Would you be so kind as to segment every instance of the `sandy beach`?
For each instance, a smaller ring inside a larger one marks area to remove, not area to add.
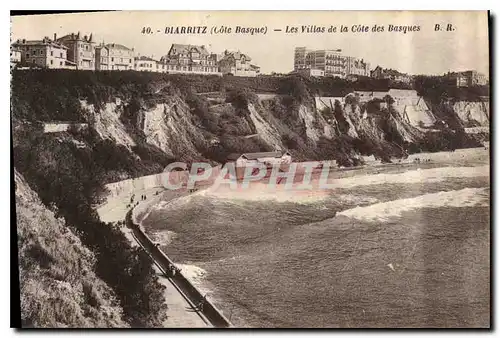
[[[147,189],[124,193],[110,198],[103,204],[97,208],[98,214],[103,222],[117,222],[125,220],[126,213],[138,202],[133,211],[132,217],[136,224],[140,224],[142,220],[146,217],[150,209],[161,201],[168,201],[179,197],[187,193],[185,190],[174,191],[165,189],[161,187]],[[168,308],[167,313],[168,317],[162,325],[167,328],[184,328],[207,327],[211,326],[207,319],[194,309],[192,305],[177,289],[173,283],[164,275],[155,263],[153,266],[159,278],[159,282],[165,286],[165,297]],[[132,246],[139,246],[131,230],[122,225],[121,229]],[[131,196],[135,196],[133,201],[131,206]],[[145,200],[141,200],[141,196],[145,196]]]

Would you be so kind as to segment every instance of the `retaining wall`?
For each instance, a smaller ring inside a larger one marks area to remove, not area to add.
[[[132,209],[126,214],[126,225],[132,229],[135,236],[144,248],[160,266],[164,271],[168,274],[175,265],[171,259],[157,247],[151,239],[142,231],[138,225],[133,222],[132,217]],[[180,272],[176,272],[174,276],[168,276],[178,288],[193,304],[197,305],[204,299],[204,295]],[[214,327],[226,328],[231,326],[231,324],[227,318],[206,298],[202,310],[204,315],[211,323]]]
[[[88,128],[88,124],[86,123],[44,123],[43,126],[44,133],[52,133],[63,132],[67,131],[72,127],[78,129],[76,130],[80,130]]]

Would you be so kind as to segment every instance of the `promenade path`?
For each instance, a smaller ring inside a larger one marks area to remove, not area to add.
[[[166,288],[165,293],[165,297],[168,308],[167,312],[168,318],[163,322],[165,328],[202,328],[211,327],[210,322],[200,313],[196,311],[194,307],[173,284],[170,279],[164,276],[159,267],[155,263],[154,268],[158,275],[160,281]],[[112,197],[97,209],[100,219],[104,222],[113,222],[124,221],[126,214],[131,207],[126,206],[130,204],[131,194],[123,194],[123,195]],[[158,188],[149,190],[135,191],[135,201],[139,201],[139,205],[136,208],[134,214],[139,215],[150,206],[158,202],[162,197],[163,188]],[[129,228],[123,227],[124,233],[134,246],[140,245],[139,244]],[[141,201],[141,195],[147,196],[145,201]],[[156,195],[157,191],[160,194]]]

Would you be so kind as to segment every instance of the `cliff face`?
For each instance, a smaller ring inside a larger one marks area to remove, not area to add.
[[[95,257],[65,225],[63,221],[55,217],[54,213],[45,207],[20,174],[16,170],[15,174],[16,196],[16,210],[20,276],[21,302],[21,313],[23,326],[36,327],[124,327],[128,326],[122,319],[122,312],[113,292],[93,271]]]
[[[225,153],[242,151],[289,150],[300,160],[323,159],[318,143],[322,139],[334,141],[347,137],[353,149],[338,150],[338,156],[357,158],[361,155],[374,155],[378,159],[405,156],[410,144],[416,149],[426,142],[429,133],[443,131],[438,121],[445,121],[450,128],[484,125],[489,124],[489,114],[486,110],[487,105],[477,102],[457,102],[432,108],[440,110],[439,114],[434,114],[423,98],[416,96],[416,92],[399,90],[395,92],[353,93],[341,98],[316,98],[307,102],[297,102],[292,96],[270,95],[259,100],[253,100],[243,97],[241,102],[228,102],[223,99],[228,95],[221,92],[216,100],[192,93],[189,98],[173,90],[167,94],[157,91],[149,98],[150,102],[142,101],[138,104],[132,101],[117,97],[112,98],[112,102],[103,103],[99,111],[92,105],[81,100],[82,108],[86,113],[87,120],[102,138],[124,146],[133,154],[135,145],[142,142],[154,146],[170,158],[183,161],[210,160],[221,163]],[[326,156],[335,156],[335,150]]]
[[[488,127],[490,118],[489,109],[489,102],[477,101],[473,102],[465,101],[458,101],[453,104],[453,109],[458,115],[460,119],[463,123],[465,127],[477,127],[479,126]]]
[[[112,83],[114,74],[97,81],[93,80],[94,88],[86,84],[83,88],[88,91],[88,95],[77,89],[75,95],[67,94],[61,108],[73,107],[75,99],[78,105],[69,115],[81,122],[87,122],[100,140],[106,140],[126,149],[129,157],[159,168],[174,160],[187,161],[209,160],[214,164],[223,162],[228,153],[235,152],[267,151],[281,149],[289,149],[297,160],[357,158],[361,155],[375,155],[378,159],[405,156],[408,151],[434,151],[443,148],[443,144],[434,144],[439,137],[451,137],[450,131],[458,130],[461,138],[464,127],[488,126],[489,120],[488,103],[466,101],[431,103],[413,90],[391,89],[387,91],[354,91],[342,97],[328,97],[312,96],[308,84],[296,79],[287,80],[278,88],[277,93],[256,95],[249,89],[225,88],[217,93],[210,84],[210,95],[197,94],[178,78],[174,81],[155,78],[153,81],[143,74],[133,74],[133,81]],[[458,140],[454,137],[445,143],[449,145],[458,142],[459,146],[474,146],[474,142],[468,139]],[[29,114],[24,111],[14,116],[20,119]],[[93,148],[94,139],[87,147]]]

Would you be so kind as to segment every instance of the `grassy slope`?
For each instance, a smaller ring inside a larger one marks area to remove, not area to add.
[[[16,213],[20,269],[21,313],[23,326],[44,327],[125,327],[129,325],[122,319],[122,310],[113,292],[94,272],[95,255],[84,246],[76,235],[64,225],[64,221],[55,217],[54,213],[46,208],[21,176],[16,172]]]

